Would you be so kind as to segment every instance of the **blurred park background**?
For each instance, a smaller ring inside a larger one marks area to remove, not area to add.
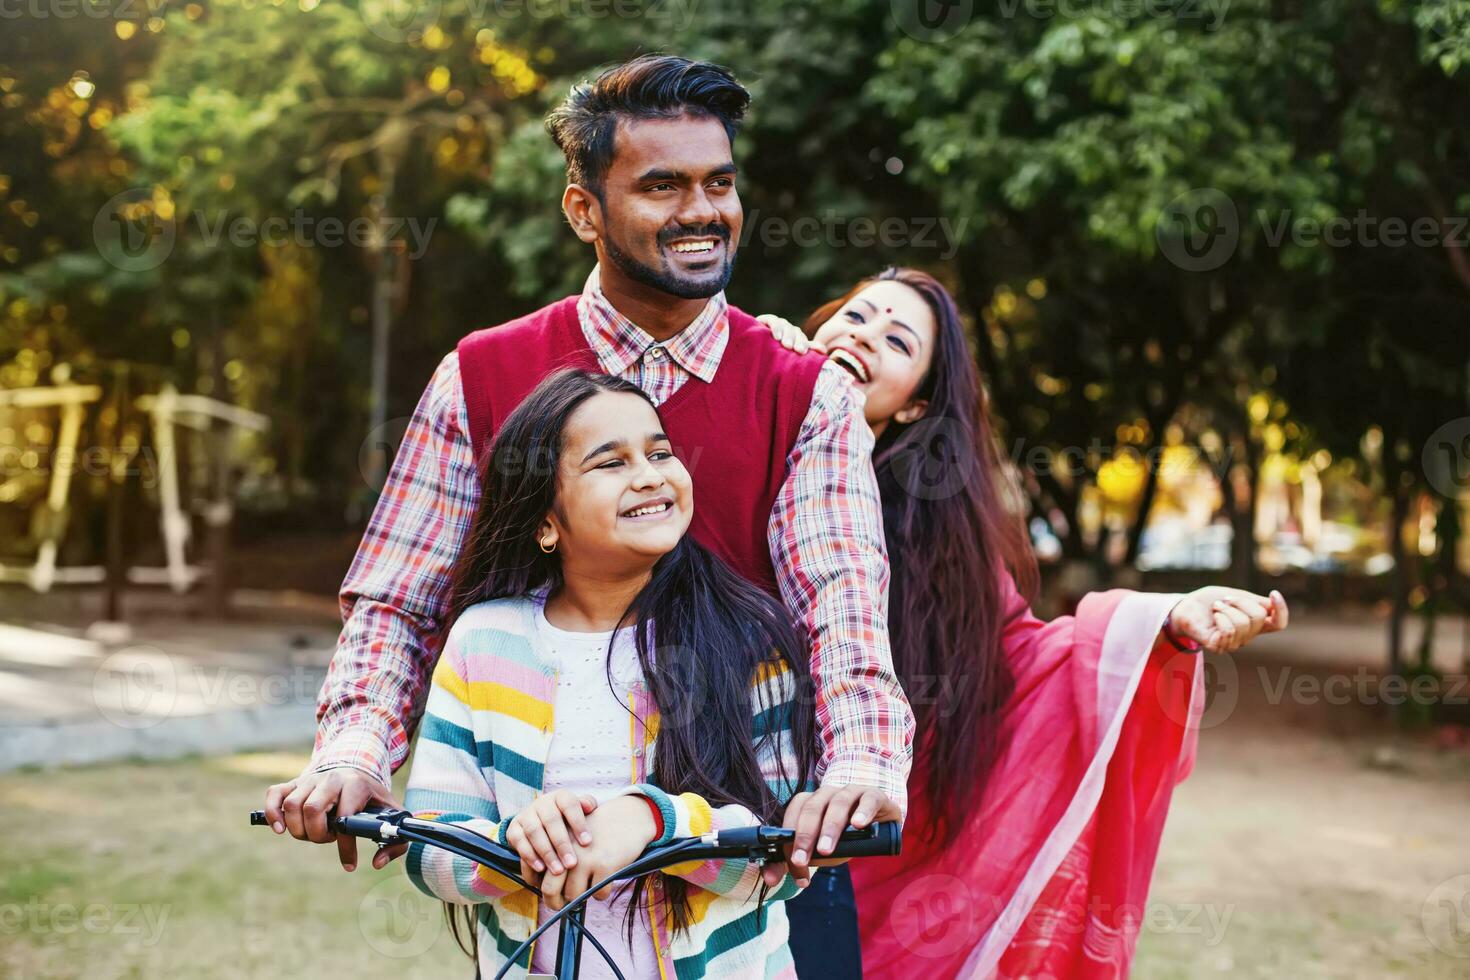
[[[540,120],[573,81],[640,51],[665,50],[729,64],[755,97],[736,149],[746,220],[730,298],[746,310],[802,317],[887,263],[924,267],[950,285],[964,310],[1046,572],[1045,610],[1060,613],[1084,591],[1118,585],[1179,592],[1211,582],[1286,593],[1294,628],[1211,668],[1213,697],[1197,772],[1177,796],[1135,974],[1147,977],[1470,976],[1470,537],[1464,530],[1470,444],[1470,0],[996,0],[823,0],[0,0],[0,801],[17,844],[0,870],[0,975],[21,977],[270,976],[330,967],[380,977],[469,975],[436,910],[393,873],[342,875],[331,852],[249,834],[243,813],[306,762],[314,699],[336,636],[338,587],[413,407],[438,360],[469,330],[509,319],[580,287],[592,260],[559,217],[563,165]]]

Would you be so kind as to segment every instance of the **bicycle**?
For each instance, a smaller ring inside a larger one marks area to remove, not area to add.
[[[748,861],[762,863],[785,860],[785,849],[796,836],[793,829],[769,826],[754,826],[714,832],[698,837],[677,838],[646,850],[638,859],[596,883],[541,923],[509,958],[494,980],[500,980],[540,936],[559,923],[555,980],[577,980],[583,940],[590,942],[619,980],[624,980],[609,952],[583,925],[586,901],[607,884],[643,876],[686,861],[744,857]],[[521,858],[515,851],[483,835],[460,826],[419,819],[402,809],[370,808],[352,816],[331,818],[334,831],[384,844],[415,842],[440,848],[488,867],[539,895],[539,891],[520,877]],[[831,858],[899,855],[902,842],[899,824],[887,821],[861,829],[849,828],[840,836]],[[264,811],[251,811],[250,825],[266,826]]]

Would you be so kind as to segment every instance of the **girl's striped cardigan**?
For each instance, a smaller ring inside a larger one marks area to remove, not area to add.
[[[532,597],[496,600],[471,607],[453,624],[434,673],[404,802],[419,817],[464,825],[503,843],[510,818],[540,795],[555,719],[556,669],[542,657],[534,612],[544,593]],[[742,860],[719,860],[674,866],[666,871],[690,882],[691,927],[675,935],[663,903],[654,901],[649,913],[662,980],[726,977],[795,978],[783,901],[798,893],[790,875],[761,902],[760,868]],[[539,896],[484,867],[434,847],[411,844],[406,869],[417,888],[449,903],[477,905],[481,975],[492,977],[537,924]],[[665,840],[759,822],[747,808],[733,804],[716,808],[694,794],[669,795],[648,782],[660,719],[651,694],[641,683],[625,693],[634,761],[628,791],[650,798],[662,810]],[[797,769],[791,742],[790,711],[798,688],[790,672],[777,663],[753,679],[753,741],[774,730],[775,737],[764,740],[759,762],[774,792],[784,803],[795,790],[780,777]],[[507,975],[526,977],[529,954]],[[656,898],[663,894],[656,880],[649,893]],[[555,929],[542,938],[555,943]]]

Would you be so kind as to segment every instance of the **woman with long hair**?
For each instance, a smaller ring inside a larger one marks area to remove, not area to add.
[[[800,330],[778,317],[762,317],[785,346],[830,358],[848,370],[866,397],[891,567],[889,625],[895,663],[919,721],[903,857],[854,867],[865,973],[868,977],[1117,976],[1127,973],[1172,788],[1191,767],[1202,695],[1199,651],[1232,652],[1261,632],[1286,627],[1285,598],[1211,586],[1183,596],[1114,590],[1085,596],[1074,614],[1043,623],[1029,610],[1038,577],[1017,492],[1004,470],[984,391],[953,298],[934,277],[913,269],[888,269],[814,311]],[[820,976],[820,949],[803,938],[803,895],[789,907],[798,971]]]
[[[786,800],[812,782],[816,739],[812,706],[802,682],[809,669],[806,645],[783,607],[687,536],[694,501],[689,473],[674,454],[653,405],[636,385],[609,376],[569,369],[545,379],[507,419],[494,442],[484,477],[488,486],[454,576],[449,633],[433,677],[404,803],[421,817],[466,825],[519,851],[523,877],[539,887],[540,897],[467,860],[432,847],[410,846],[406,863],[410,878],[424,892],[472,912],[480,973],[492,977],[544,916],[656,843],[719,829],[779,821]],[[745,861],[712,861],[678,866],[628,888],[603,890],[585,920],[630,980],[689,975],[792,977],[784,903],[799,887],[789,874],[772,883]],[[510,975],[553,972],[555,942],[539,942]],[[601,961],[587,956],[581,966],[585,977],[612,976]]]

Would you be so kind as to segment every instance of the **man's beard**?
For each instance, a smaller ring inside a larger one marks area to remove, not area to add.
[[[617,246],[611,235],[604,236],[603,244],[608,258],[624,276],[647,287],[681,299],[708,299],[725,289],[732,274],[733,256],[729,249],[729,229],[723,225],[712,225],[698,230],[679,229],[659,233],[660,246],[663,238],[691,237],[698,235],[720,238],[725,244],[725,258],[717,279],[695,280],[680,276],[669,270],[655,268],[640,261]]]

